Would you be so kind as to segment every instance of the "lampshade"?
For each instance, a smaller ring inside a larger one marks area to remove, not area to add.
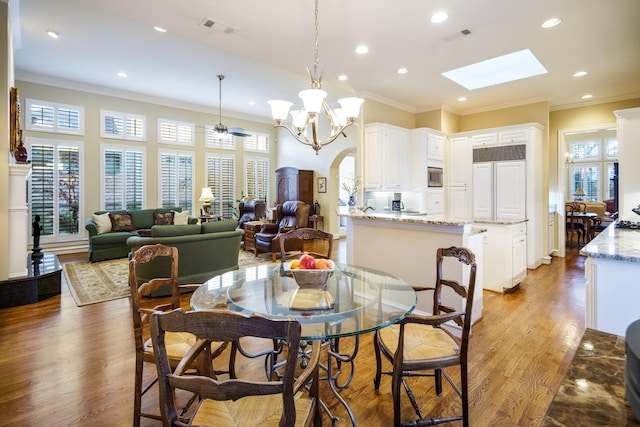
[[[343,111],[344,117],[354,119],[358,117],[362,103],[364,102],[364,99],[355,97],[350,97],[348,98],[343,98],[338,100],[338,102],[341,106]]]
[[[586,196],[586,194],[582,188],[578,188],[574,194],[572,195],[579,197]]]
[[[292,102],[280,100],[272,100],[268,101],[269,106],[270,104],[273,119],[277,121],[285,121],[287,117],[289,109],[293,104]]]
[[[319,89],[307,89],[299,92],[299,96],[302,100],[304,105],[304,109],[309,113],[319,113],[322,107],[322,103],[328,94],[324,91]]]
[[[203,188],[202,187],[201,197],[200,195],[199,201],[203,202],[207,202],[213,199],[214,199],[211,188],[207,187]]]

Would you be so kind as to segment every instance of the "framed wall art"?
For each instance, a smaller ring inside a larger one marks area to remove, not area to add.
[[[319,177],[318,180],[318,193],[325,193],[327,192],[326,183],[326,177]]]

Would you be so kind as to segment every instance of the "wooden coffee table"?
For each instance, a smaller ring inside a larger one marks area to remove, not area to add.
[[[261,221],[248,221],[243,224],[243,228],[245,232],[243,238],[243,250],[253,250],[255,257],[258,253],[257,248],[255,242],[255,233],[260,232],[261,228],[264,223]]]

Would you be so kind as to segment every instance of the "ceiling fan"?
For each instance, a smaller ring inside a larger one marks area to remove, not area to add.
[[[244,137],[248,137],[252,134],[245,133],[243,128],[233,127],[235,128],[227,128],[227,126],[222,123],[222,104],[221,100],[222,96],[222,87],[221,89],[222,81],[225,76],[223,75],[217,75],[219,82],[219,122],[214,128],[218,135],[230,134],[235,136]]]

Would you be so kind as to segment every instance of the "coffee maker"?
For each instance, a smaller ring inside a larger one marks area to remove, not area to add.
[[[399,193],[394,193],[393,199],[392,202],[392,211],[396,212],[400,212],[404,209],[404,205],[401,199],[402,194],[398,192]]]

